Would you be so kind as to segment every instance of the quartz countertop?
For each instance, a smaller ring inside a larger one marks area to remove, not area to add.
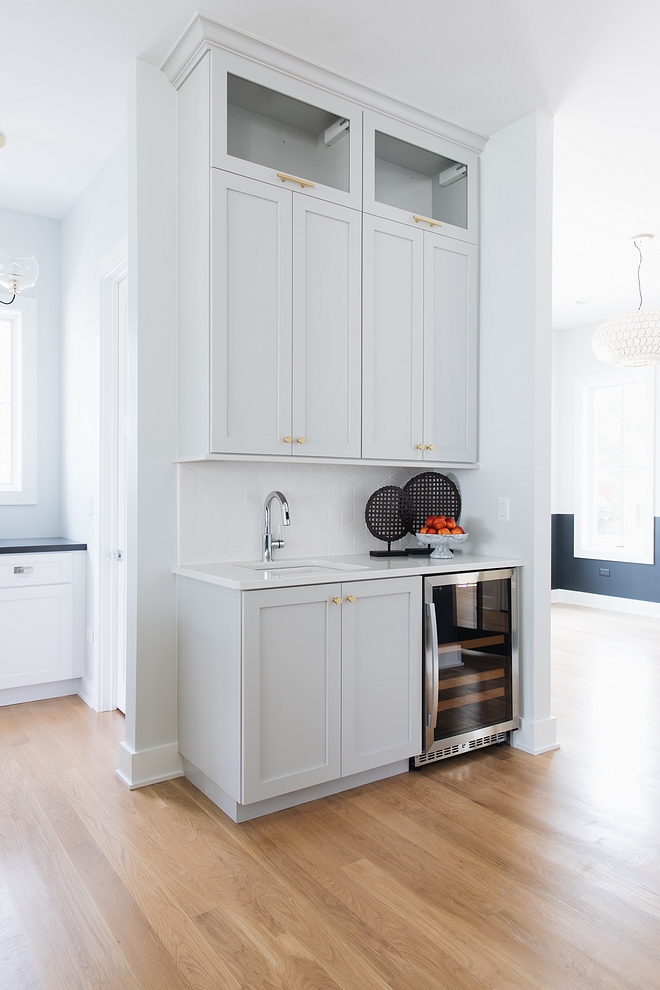
[[[87,549],[87,544],[59,537],[43,537],[45,538],[0,539],[0,554],[40,553],[45,552],[82,551]]]
[[[241,591],[278,587],[336,583],[378,579],[395,576],[413,576],[485,570],[522,566],[525,561],[514,557],[501,557],[455,551],[452,559],[435,559],[425,556],[382,558],[360,555],[318,557],[297,560],[299,568],[289,570],[284,566],[287,562],[286,558],[275,559],[267,571],[256,570],[253,565],[261,566],[258,561],[176,565],[172,569],[175,574]],[[332,569],[315,569],[317,564],[328,564]]]

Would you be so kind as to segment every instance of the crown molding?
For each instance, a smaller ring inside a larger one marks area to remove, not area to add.
[[[179,88],[207,51],[214,47],[218,47],[284,73],[301,81],[310,83],[360,104],[365,107],[415,125],[433,134],[439,134],[478,154],[482,152],[488,140],[488,136],[468,129],[453,121],[442,118],[428,111],[345,76],[250,34],[237,30],[205,14],[197,12],[162,62],[160,68],[173,86]]]

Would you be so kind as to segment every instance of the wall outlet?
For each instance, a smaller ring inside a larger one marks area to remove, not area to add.
[[[510,522],[510,502],[509,497],[498,497],[498,521],[505,522]]]
[[[610,569],[608,568],[599,568],[599,575],[605,577],[610,577]]]

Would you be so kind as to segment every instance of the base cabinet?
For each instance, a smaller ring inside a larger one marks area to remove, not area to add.
[[[248,805],[403,760],[421,752],[422,584],[419,576],[239,592],[184,578],[179,579],[179,743],[182,756],[239,804]]]
[[[85,552],[41,553],[0,555],[0,689],[22,687],[84,676],[85,648],[84,604],[85,600]]]

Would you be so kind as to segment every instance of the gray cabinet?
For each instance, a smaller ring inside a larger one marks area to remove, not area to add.
[[[192,780],[204,788],[200,773],[223,793],[217,802],[238,818],[237,808],[283,796],[404,760],[421,752],[422,582],[418,576],[238,592],[188,578],[179,578],[178,641],[179,673],[179,746]]]
[[[477,302],[478,254],[476,246],[431,231],[365,214],[363,226],[364,277],[363,282],[363,457],[393,460],[468,463],[476,461],[477,435]]]
[[[360,213],[344,207],[299,196],[291,190],[214,169],[212,173],[211,358],[211,451],[261,455],[305,455],[360,456]]]

